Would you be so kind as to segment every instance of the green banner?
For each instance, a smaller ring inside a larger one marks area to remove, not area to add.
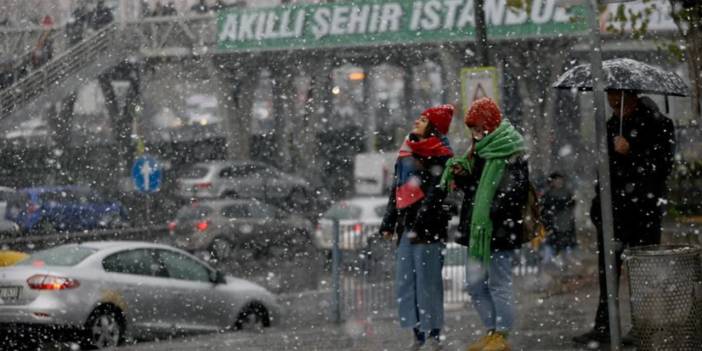
[[[235,51],[320,48],[423,43],[430,42],[473,41],[474,34],[473,0],[362,0],[345,3],[296,5],[267,8],[247,8],[226,10],[219,13],[217,39],[219,49]],[[556,5],[556,0],[533,0],[531,9],[516,10],[507,6],[507,0],[485,0],[485,9],[489,36],[494,39],[514,39],[576,35],[586,31],[587,26],[584,20],[585,9],[579,5],[566,10]]]

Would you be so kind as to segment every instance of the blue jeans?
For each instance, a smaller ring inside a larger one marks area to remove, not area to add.
[[[396,293],[400,322],[400,326],[404,328],[417,328],[422,331],[429,331],[442,328],[444,321],[442,266],[443,268],[443,251],[445,247],[444,243],[421,244],[411,244],[406,232],[402,237],[396,253]]]
[[[470,257],[466,266],[466,284],[474,306],[478,313],[485,327],[489,330],[494,330],[502,332],[510,332],[514,322],[514,306],[512,272],[513,251],[496,251],[492,255],[487,268],[483,262]]]

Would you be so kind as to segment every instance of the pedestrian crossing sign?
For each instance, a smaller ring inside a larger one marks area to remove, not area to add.
[[[461,71],[461,100],[465,114],[473,101],[474,101],[484,97],[488,97],[494,100],[499,104],[499,87],[496,67],[475,67],[473,68],[463,68]]]

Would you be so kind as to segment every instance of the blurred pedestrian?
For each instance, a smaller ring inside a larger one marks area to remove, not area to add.
[[[114,17],[111,9],[106,6],[104,0],[99,0],[95,9],[92,16],[92,27],[95,31],[107,25],[113,21]]]
[[[85,28],[86,24],[90,19],[90,14],[83,3],[79,3],[77,7],[73,11],[66,25],[66,34],[67,32],[69,46],[72,46],[82,41]]]
[[[649,97],[641,97],[631,91],[612,90],[607,92],[608,101],[613,110],[613,115],[607,122],[607,130],[615,248],[615,281],[619,280],[622,262],[621,256],[625,248],[645,245],[660,244],[664,198],[666,194],[666,181],[673,168],[675,148],[675,135],[672,120],[662,114],[654,102]],[[598,187],[596,186],[597,193],[592,202],[590,216],[597,230],[600,296],[594,327],[591,331],[573,338],[576,343],[589,344],[593,342],[606,343],[610,342],[609,314],[607,303],[607,296],[601,212],[601,200]],[[635,342],[630,334],[622,339],[627,345]]]
[[[567,258],[572,251],[577,245],[575,229],[575,201],[573,192],[566,184],[566,179],[564,175],[558,172],[553,172],[548,179],[548,187],[543,196],[542,201],[542,219],[547,232],[546,241],[543,247],[543,258],[544,262],[555,262],[562,267],[562,259]]]
[[[426,109],[414,122],[414,127],[402,145],[395,166],[394,184],[380,229],[382,236],[388,239],[397,234],[396,269],[396,291],[400,324],[401,328],[413,328],[414,338],[411,349],[419,349],[427,342],[435,349],[440,349],[440,335],[444,322],[442,269],[448,222],[450,215],[444,205],[446,193],[439,185],[445,163],[453,154],[447,135],[455,108],[449,104]]]
[[[191,7],[191,11],[197,14],[204,14],[208,12],[209,8],[205,0],[199,0],[199,2],[195,4]]]
[[[167,5],[163,8],[162,15],[165,16],[177,16],[178,14],[175,4],[173,1],[171,1],[167,3]]]
[[[162,4],[161,1],[157,1],[155,4],[154,9],[150,12],[150,16],[153,17],[159,17],[164,15],[165,8]]]
[[[523,212],[527,202],[529,182],[528,169],[523,138],[515,128],[505,119],[495,101],[489,98],[481,98],[472,103],[464,119],[465,124],[470,130],[473,142],[466,156],[453,158],[447,164],[442,185],[460,190],[464,193],[456,242],[468,246],[469,256],[466,268],[466,284],[473,304],[487,332],[484,336],[469,346],[468,351],[489,350],[493,351],[510,350],[508,339],[515,317],[512,276],[512,261],[515,249],[521,247]]]
[[[36,69],[40,67],[50,60],[53,56],[53,40],[51,37],[52,29],[48,28],[43,31],[40,35],[34,48],[31,53],[31,60],[32,68]]]

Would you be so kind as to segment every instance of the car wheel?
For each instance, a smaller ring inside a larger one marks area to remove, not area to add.
[[[86,345],[92,348],[103,349],[115,347],[123,343],[125,326],[120,314],[113,309],[107,308],[100,308],[93,312],[89,318],[87,324],[87,340]]]
[[[266,307],[260,303],[251,303],[244,308],[239,314],[234,324],[235,330],[244,330],[249,331],[262,332],[264,328],[270,327],[271,322],[269,313]]]
[[[210,246],[210,252],[214,259],[221,261],[231,259],[233,251],[233,246],[231,242],[225,238],[217,237],[212,242]]]

